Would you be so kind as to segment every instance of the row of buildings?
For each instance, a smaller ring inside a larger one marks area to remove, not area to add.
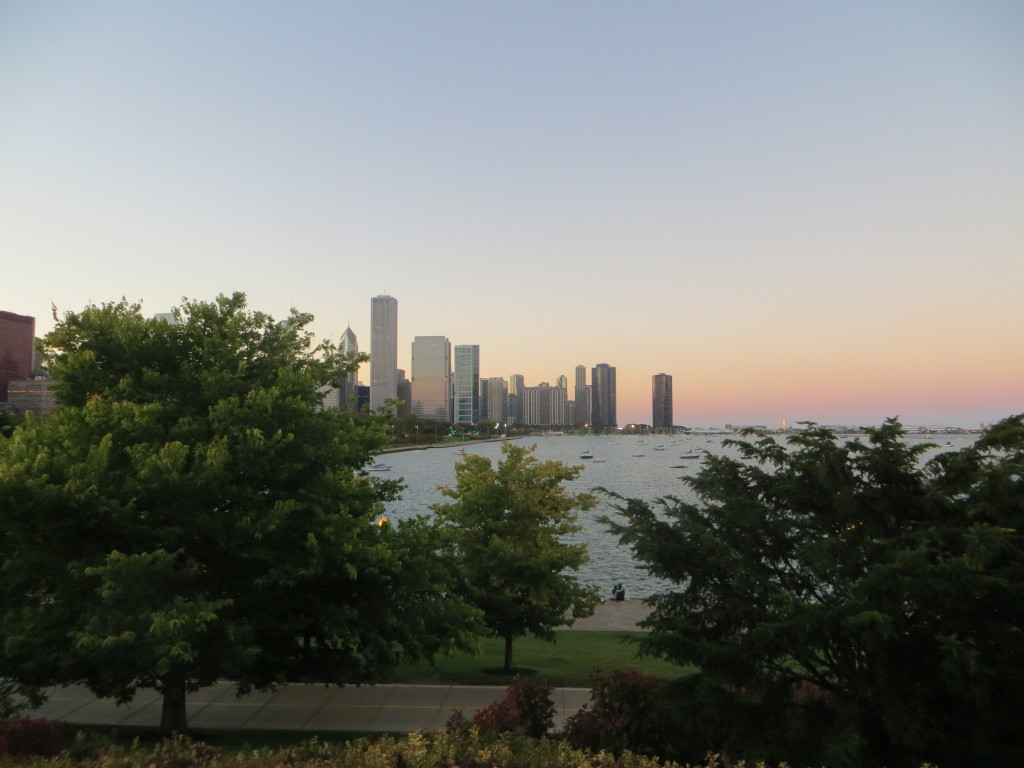
[[[482,378],[480,374],[480,346],[475,344],[452,345],[446,336],[414,336],[411,347],[411,376],[398,367],[398,301],[388,294],[371,298],[370,380],[367,403],[374,409],[383,407],[391,400],[402,401],[399,412],[411,413],[422,419],[444,420],[459,424],[486,422],[548,426],[587,426],[597,430],[617,427],[616,386],[616,368],[602,362],[591,368],[589,384],[585,365],[577,365],[572,389],[566,376],[559,376],[554,383],[544,382],[528,387],[522,374],[512,374],[507,380],[501,377]],[[652,427],[672,428],[672,376],[660,372],[652,377]],[[357,374],[352,372],[342,383],[338,391],[330,395],[329,404],[341,408],[359,408],[360,404]],[[356,337],[349,326],[341,337],[340,347],[343,352],[354,353],[359,351]]]
[[[399,413],[411,413],[421,418],[464,424],[486,422],[540,426],[585,426],[598,430],[617,427],[616,369],[605,362],[592,366],[589,376],[585,365],[576,365],[572,387],[566,376],[559,376],[554,383],[544,382],[528,387],[522,374],[512,374],[507,380],[500,377],[480,378],[480,345],[471,344],[452,345],[446,336],[415,336],[412,342],[411,377],[398,367],[398,302],[394,297],[383,295],[371,298],[370,386],[361,388],[356,371],[341,380],[339,388],[326,393],[325,403],[333,408],[356,409],[368,404],[374,410],[400,400]],[[0,405],[19,411],[49,412],[57,407],[35,352],[35,318],[0,311]],[[652,378],[652,427],[669,429],[673,424],[671,375],[660,373]],[[339,340],[342,353],[359,353],[357,337],[348,327]],[[171,315],[157,315],[158,319],[172,320]]]

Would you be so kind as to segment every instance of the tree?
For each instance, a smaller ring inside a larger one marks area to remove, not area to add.
[[[247,309],[243,294],[205,302],[185,302],[174,324],[142,318],[140,307],[121,301],[66,314],[45,340],[62,409],[46,419],[30,420],[0,447],[0,612],[3,633],[0,676],[36,686],[84,681],[96,694],[129,701],[139,687],[155,687],[163,696],[163,729],[184,730],[186,693],[223,678],[236,681],[240,691],[300,680],[346,683],[373,682],[404,657],[422,658],[448,646],[471,647],[477,627],[472,609],[447,596],[449,577],[432,554],[438,549],[437,533],[419,521],[396,527],[374,524],[400,484],[370,476],[362,469],[387,440],[383,419],[320,408],[318,390],[365,358],[342,358],[330,344],[315,345],[305,328],[312,317],[294,312],[283,322]]]
[[[717,750],[814,764],[912,766],[927,761],[948,765],[1020,763],[1024,752],[1019,726],[1024,674],[1024,424],[1018,415],[995,426],[973,446],[941,455],[921,466],[922,445],[909,445],[895,420],[868,432],[868,441],[839,443],[831,431],[813,426],[783,445],[766,436],[756,442],[732,441],[741,457],[708,456],[698,476],[683,480],[696,494],[697,504],[666,497],[653,507],[640,499],[619,500],[623,520],[607,521],[651,573],[674,582],[675,589],[654,597],[642,650],[680,664],[697,664],[701,671],[681,685],[689,695],[685,711]]]
[[[544,639],[554,640],[553,629],[575,619],[592,615],[598,599],[595,588],[581,585],[574,574],[588,559],[585,544],[567,542],[562,538],[580,531],[574,510],[588,510],[596,503],[591,493],[569,494],[561,483],[575,479],[583,467],[571,467],[557,461],[538,462],[531,449],[506,443],[502,447],[503,458],[495,469],[487,458],[471,454],[456,465],[456,487],[441,489],[443,495],[455,501],[432,506],[439,525],[449,540],[458,573],[460,595],[482,611],[487,628],[505,640],[504,670],[513,671],[513,638],[529,633]]]

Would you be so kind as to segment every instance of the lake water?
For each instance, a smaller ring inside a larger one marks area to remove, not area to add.
[[[634,436],[588,437],[562,436],[522,438],[515,442],[520,445],[536,445],[534,455],[540,460],[557,460],[584,467],[578,479],[566,485],[575,493],[602,487],[626,497],[640,498],[651,501],[669,494],[690,502],[697,500],[679,478],[697,473],[701,462],[681,459],[690,449],[735,455],[735,449],[721,444],[728,436],[711,435],[688,437],[655,436],[640,438]],[[446,501],[437,486],[453,486],[455,482],[455,464],[462,459],[459,449],[489,458],[496,464],[501,459],[501,442],[486,442],[389,453],[377,459],[392,466],[392,471],[383,476],[393,479],[401,478],[406,486],[401,499],[388,505],[387,515],[394,520],[431,514],[430,505]],[[578,513],[582,529],[578,539],[587,543],[591,561],[578,572],[582,582],[598,586],[601,595],[607,598],[616,582],[625,585],[627,598],[641,598],[666,589],[670,585],[653,577],[634,563],[630,548],[619,545],[616,538],[596,519],[604,515],[616,516],[611,500],[598,493],[599,503],[593,510]],[[943,451],[956,450],[974,442],[976,435],[943,436],[910,435],[909,442],[936,443],[922,458],[927,459]],[[580,459],[580,452],[591,449],[595,459]]]

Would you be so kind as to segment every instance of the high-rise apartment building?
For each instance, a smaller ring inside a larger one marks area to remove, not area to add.
[[[534,387],[523,387],[521,391],[523,406],[523,423],[535,426],[565,426],[568,422],[567,395],[568,390],[564,387],[552,387],[545,381]]]
[[[338,404],[341,409],[349,412],[358,410],[358,396],[357,392],[358,380],[358,367],[342,377],[339,382],[338,399]],[[352,356],[358,354],[358,346],[357,337],[349,326],[341,335],[339,350],[343,355]]]
[[[671,430],[674,424],[673,417],[673,405],[672,376],[664,373],[652,375],[652,428]]]
[[[454,353],[453,423],[474,424],[480,420],[479,399],[480,366],[479,361],[479,345],[455,345]]]
[[[591,420],[591,413],[592,409],[591,400],[591,392],[590,388],[586,383],[586,368],[583,364],[575,367],[574,411],[573,418],[573,423],[577,425],[589,424]]]
[[[616,383],[616,369],[603,362],[592,369],[591,374],[592,402],[592,414],[591,423],[594,429],[617,428]]]
[[[35,317],[25,316],[5,311],[0,311],[0,402],[7,402],[8,382],[19,379],[30,378],[32,374],[35,325]]]
[[[397,398],[398,391],[397,340],[397,299],[388,295],[379,295],[371,299],[371,354],[370,408],[375,409],[383,407],[388,399]]]
[[[525,386],[525,379],[523,375],[519,374],[512,374],[509,379],[508,390],[508,406],[507,421],[511,424],[519,424],[523,423],[523,414],[522,391]]]
[[[445,336],[416,336],[412,344],[412,413],[420,418],[445,421],[450,420],[451,374],[451,344]]]
[[[490,421],[500,424],[507,422],[508,383],[501,377],[492,377],[481,381],[481,398],[480,407],[483,420]]]

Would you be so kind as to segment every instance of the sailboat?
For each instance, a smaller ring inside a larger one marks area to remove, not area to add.
[[[591,446],[581,451],[580,456],[581,459],[593,459],[593,455],[592,446]],[[591,438],[592,434],[591,428],[588,423],[587,430],[588,438]]]
[[[700,449],[695,450],[692,446],[692,437],[688,445],[687,453],[682,454],[679,458],[683,460],[698,460],[702,458],[702,454]]]

